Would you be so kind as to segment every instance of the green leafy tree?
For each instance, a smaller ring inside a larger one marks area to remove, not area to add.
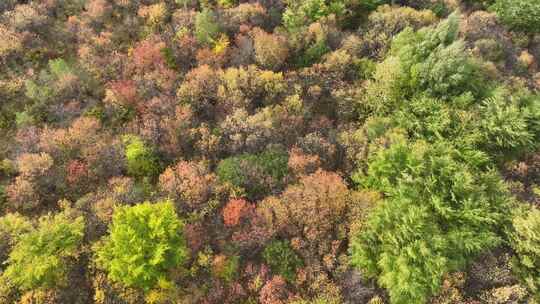
[[[4,262],[7,258],[9,253],[13,247],[17,242],[21,236],[32,230],[32,226],[30,222],[26,218],[22,216],[17,213],[9,213],[4,216],[0,218],[0,261]]]
[[[202,44],[209,45],[213,43],[220,33],[220,28],[217,22],[216,17],[213,11],[207,8],[205,8],[200,12],[196,15],[195,24],[195,30],[194,34],[198,42]]]
[[[386,197],[368,216],[363,229],[351,242],[352,264],[365,271],[366,275],[377,279],[379,284],[388,289],[392,304],[409,303],[426,303],[429,297],[439,291],[445,274],[462,269],[479,254],[501,243],[500,228],[505,225],[505,216],[508,206],[508,195],[498,174],[487,168],[487,158],[476,155],[472,156],[461,152],[447,143],[436,143],[432,145],[420,142],[411,144],[404,141],[393,144],[389,149],[379,151],[370,161],[367,175],[356,180],[366,187],[383,193]]]
[[[540,108],[537,104],[540,103],[540,98],[537,96],[530,99],[528,97],[522,98],[516,94],[516,96],[508,96],[509,92],[497,91],[493,96],[483,101],[480,107],[481,114],[481,119],[479,125],[479,133],[483,135],[482,143],[486,150],[496,153],[503,154],[511,156],[513,152],[533,151],[537,146],[538,135],[540,130],[537,122],[540,117],[540,113],[537,108]]]
[[[511,245],[517,255],[513,263],[517,273],[530,291],[540,300],[540,210],[536,208],[529,210],[524,214],[516,217],[513,221],[513,233],[511,237]]]
[[[84,229],[84,219],[81,217],[74,218],[66,211],[53,216],[49,215],[40,218],[37,228],[19,237],[20,238],[9,255],[6,268],[3,277],[10,281],[21,290],[28,290],[38,288],[45,288],[57,286],[65,282],[68,269],[67,259],[72,258],[76,256],[83,237]],[[21,226],[24,223],[18,223],[17,226]]]
[[[492,6],[492,10],[495,12],[502,22],[514,29],[535,33],[540,32],[540,2],[536,0],[497,0],[495,4]]]
[[[125,149],[125,155],[127,163],[127,171],[131,176],[140,177],[151,177],[155,176],[159,173],[160,169],[158,157],[155,154],[154,150],[143,142],[143,140],[136,136],[129,135],[124,137]]]
[[[308,67],[312,65],[318,61],[327,53],[331,51],[327,44],[325,39],[318,39],[314,42],[309,46],[308,46],[304,53],[298,57],[297,62],[298,67]]]
[[[25,108],[24,112],[17,113],[17,120],[19,125],[29,124],[35,121],[45,121],[51,118],[47,110],[47,105],[56,98],[60,98],[61,90],[58,86],[60,77],[72,72],[72,71],[66,62],[62,59],[55,59],[48,62],[49,69],[43,69],[36,79],[30,79],[25,82],[25,95],[31,102]]]
[[[366,94],[363,101],[368,110],[380,114],[387,113],[397,106],[401,105],[403,101],[419,95],[423,95],[448,100],[469,93],[476,97],[484,97],[489,87],[489,82],[486,82],[480,68],[465,50],[464,42],[457,39],[460,20],[458,14],[454,13],[436,27],[427,27],[415,32],[412,28],[407,28],[393,39],[389,56],[381,63],[377,65],[373,78],[366,86]]]
[[[65,75],[74,73],[73,69],[66,61],[61,58],[58,59],[50,60],[48,64],[49,64],[49,68],[51,72],[55,77],[59,78],[64,76]]]
[[[288,154],[281,151],[270,150],[259,154],[244,154],[228,158],[223,160],[218,164],[217,171],[218,180],[229,183],[234,186],[243,188],[247,193],[250,198],[262,198],[276,187],[282,186],[282,180],[288,173]]]
[[[98,264],[107,271],[109,276],[113,281],[120,282],[127,286],[140,288],[147,291],[155,287],[158,282],[167,280],[167,271],[182,265],[188,257],[188,251],[182,231],[184,224],[177,216],[173,204],[169,201],[163,201],[154,204],[147,202],[132,206],[121,207],[115,211],[109,234],[101,245],[96,247],[96,259]]]
[[[511,92],[503,87],[493,91],[491,96],[481,101],[476,101],[472,94],[465,94],[447,101],[441,99],[423,96],[413,98],[399,107],[388,116],[395,125],[406,130],[412,138],[434,142],[440,140],[451,142],[460,149],[477,150],[483,151],[496,160],[501,159],[507,159],[536,149],[538,145],[538,124],[539,114],[537,97],[529,93]]]
[[[293,250],[290,245],[288,241],[285,240],[281,241],[277,240],[272,242],[266,246],[263,252],[263,257],[265,261],[270,267],[273,273],[281,276],[287,280],[293,282],[296,276],[296,270],[303,265],[302,261]]]
[[[284,26],[292,33],[297,33],[305,26],[317,21],[322,18],[331,14],[339,16],[345,13],[345,1],[341,0],[332,0],[328,1],[324,0],[309,0],[305,1],[293,0],[289,0],[287,3],[287,7],[282,18]]]

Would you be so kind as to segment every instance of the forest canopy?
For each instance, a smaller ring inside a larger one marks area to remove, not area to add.
[[[0,304],[87,304],[475,304],[540,303],[540,0],[0,0]]]

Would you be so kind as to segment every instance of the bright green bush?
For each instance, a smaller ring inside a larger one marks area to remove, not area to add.
[[[525,286],[540,300],[540,210],[535,208],[527,211],[525,214],[515,217],[513,221],[513,226],[514,232],[511,239],[511,245],[517,255],[514,261],[514,265],[517,273],[522,280]]]
[[[401,142],[377,153],[370,161],[367,175],[356,180],[367,188],[382,192],[386,197],[368,216],[362,232],[351,240],[352,265],[363,270],[368,277],[377,278],[379,285],[387,289],[393,304],[425,304],[429,297],[439,291],[445,274],[462,269],[479,254],[501,243],[500,227],[504,226],[508,205],[508,196],[499,175],[485,167],[487,159],[478,158],[473,161],[467,156],[446,143],[425,144]]]
[[[292,283],[295,280],[297,267],[298,268],[302,266],[302,261],[293,250],[287,240],[281,241],[276,240],[271,242],[270,244],[266,246],[263,252],[263,258],[270,267],[273,273],[281,276]]]
[[[136,177],[150,177],[158,175],[160,170],[158,157],[155,154],[153,149],[145,144],[140,137],[129,135],[124,137],[125,149],[125,156],[127,163],[127,170],[129,175]]]
[[[81,216],[73,219],[65,212],[53,216],[49,215],[40,218],[37,228],[21,236],[11,252],[6,262],[7,267],[2,275],[21,290],[28,290],[38,288],[46,288],[56,286],[66,282],[66,276],[68,269],[66,259],[77,255],[78,248],[82,241],[84,230],[84,220]],[[17,227],[23,227],[27,225],[17,220]]]
[[[497,0],[495,4],[490,8],[495,12],[502,22],[514,29],[536,33],[540,32],[540,2],[536,0]]]
[[[147,291],[153,288],[160,281],[167,281],[167,272],[173,268],[181,266],[188,256],[188,252],[182,231],[184,223],[177,217],[173,204],[168,201],[163,201],[154,204],[147,202],[132,206],[121,207],[115,211],[109,234],[101,245],[96,247],[96,260],[99,266],[107,271],[110,279],[130,287],[136,287]]]

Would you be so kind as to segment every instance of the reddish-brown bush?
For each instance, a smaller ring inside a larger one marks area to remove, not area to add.
[[[166,65],[161,51],[166,45],[161,41],[157,39],[151,39],[151,38],[142,41],[135,46],[132,53],[134,66],[138,69],[144,70],[157,68]]]
[[[106,101],[116,105],[129,106],[133,106],[137,101],[139,99],[135,82],[131,80],[117,80],[119,81],[114,81],[109,85],[110,89],[107,93]]]
[[[315,172],[321,165],[320,158],[316,155],[311,155],[303,153],[300,149],[294,148],[289,151],[289,156],[288,165],[292,172],[297,176],[307,175]]]
[[[69,184],[73,184],[77,183],[86,177],[87,177],[88,173],[88,169],[87,164],[79,160],[73,160],[68,163],[68,164],[66,168],[66,179]]]
[[[201,163],[181,161],[174,166],[168,168],[159,176],[159,187],[163,192],[178,203],[180,208],[198,208],[210,198],[215,182],[215,176],[209,172],[207,167]]]
[[[266,283],[262,288],[259,295],[259,302],[262,304],[285,304],[289,302],[287,301],[291,294],[287,289],[287,283],[282,277],[278,276],[274,276],[271,280]]]
[[[246,219],[252,216],[254,208],[250,203],[243,199],[232,199],[227,203],[222,212],[224,224],[229,227],[231,227],[239,225],[243,219]]]

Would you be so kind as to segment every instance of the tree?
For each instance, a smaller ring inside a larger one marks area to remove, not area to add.
[[[84,228],[84,219],[81,217],[75,217],[67,211],[54,215],[47,215],[40,218],[37,227],[29,232],[22,235],[12,250],[6,263],[7,267],[2,275],[17,286],[21,290],[28,290],[36,288],[48,288],[57,286],[66,283],[66,277],[70,258],[76,257],[78,250],[83,238]]]
[[[164,2],[146,6],[141,6],[138,11],[138,15],[146,19],[146,23],[150,28],[155,29],[162,25],[165,21],[167,17],[167,8]]]
[[[522,215],[516,216],[513,220],[513,232],[511,236],[511,247],[516,251],[516,256],[513,263],[517,273],[522,280],[525,286],[531,291],[533,295],[540,299],[540,209],[533,208]]]
[[[363,270],[368,277],[377,278],[379,284],[388,289],[392,303],[423,303],[440,289],[444,274],[462,269],[479,254],[501,243],[500,227],[506,225],[509,196],[496,172],[487,168],[486,158],[460,152],[447,143],[434,144],[398,142],[378,152],[370,159],[367,175],[356,179],[365,187],[385,194],[385,199],[374,208],[363,225],[362,231],[352,238],[350,250],[352,256],[351,261],[354,266]]]
[[[0,59],[4,60],[9,54],[20,51],[23,47],[23,42],[19,35],[15,32],[3,25],[0,25]]]
[[[317,21],[322,18],[331,14],[335,14],[337,16],[341,16],[345,11],[345,1],[339,0],[311,0],[305,1],[289,0],[287,4],[288,4],[282,18],[284,26],[292,33],[299,33],[299,31],[302,27]]]
[[[120,80],[114,81],[109,85],[110,88],[106,90],[106,96],[105,101],[115,106],[121,106],[127,108],[132,107],[136,105],[139,98],[137,90],[136,83],[132,80]]]
[[[320,170],[308,176],[301,176],[297,184],[289,185],[279,197],[268,197],[258,204],[257,214],[264,219],[264,223],[279,235],[286,236],[291,239],[291,246],[306,263],[301,279],[313,284],[311,288],[320,289],[326,288],[316,284],[322,280],[327,280],[330,284],[330,280],[326,275],[325,270],[331,271],[335,269],[338,256],[342,253],[344,243],[347,232],[347,212],[349,204],[350,194],[345,183],[341,177],[335,173]]]
[[[237,275],[240,261],[240,256],[230,256],[230,257],[223,255],[218,255],[213,258],[212,264],[212,272],[214,276],[223,280],[227,282],[232,282]]]
[[[31,210],[39,207],[41,202],[41,197],[36,188],[37,188],[35,184],[21,176],[17,176],[12,183],[7,186],[5,191],[7,195],[8,201],[11,207],[16,210]]]
[[[8,255],[11,250],[17,243],[21,236],[32,230],[32,226],[30,222],[25,218],[17,213],[9,213],[4,216],[0,218],[0,261],[4,261],[7,259]]]
[[[21,175],[22,176],[30,179],[40,177],[49,173],[49,169],[53,166],[54,161],[50,155],[46,153],[35,154],[25,153],[18,157],[17,162],[17,166]]]
[[[232,199],[227,203],[222,212],[224,224],[229,227],[233,227],[239,225],[243,219],[248,219],[253,215],[254,207],[248,202],[243,199]]]
[[[502,22],[514,29],[520,30],[533,33],[537,33],[540,32],[540,2],[533,0],[497,0],[491,9],[495,12]]]
[[[226,145],[226,150],[231,153],[247,152],[252,153],[260,152],[269,146],[281,144],[288,145],[295,141],[304,129],[304,125],[302,106],[302,101],[295,98],[290,98],[287,105],[281,105],[269,106],[261,109],[253,115],[249,115],[247,111],[243,109],[239,109],[227,116],[220,126]],[[299,102],[294,105],[293,102]]]
[[[298,177],[304,175],[308,175],[314,172],[321,167],[321,161],[319,156],[311,154],[306,154],[300,149],[295,147],[289,150],[289,156],[288,165],[290,170],[294,175]]]
[[[111,5],[105,0],[90,0],[86,5],[86,10],[89,16],[93,21],[97,22],[101,22],[105,21],[108,17],[110,17],[112,10],[112,5]]]
[[[142,288],[146,292],[155,287],[159,281],[167,281],[167,272],[173,268],[181,266],[186,260],[188,256],[188,251],[182,230],[185,223],[177,217],[173,204],[169,201],[161,201],[154,204],[147,202],[132,206],[121,207],[116,210],[110,228],[110,234],[104,240],[102,244],[96,247],[96,261],[98,265],[107,271],[110,279],[130,287]]]
[[[199,43],[205,45],[209,45],[213,43],[220,33],[220,29],[219,25],[216,20],[216,17],[213,11],[207,8],[206,8],[197,14],[195,22],[195,30],[194,34]]]
[[[30,31],[39,33],[44,31],[47,27],[47,16],[43,14],[42,9],[38,5],[26,4],[20,4],[10,11],[6,11],[5,16],[9,24],[18,32]]]
[[[18,210],[30,210],[38,207],[48,198],[52,198],[55,196],[50,191],[54,184],[53,158],[48,153],[24,153],[17,158],[17,165],[20,175],[16,177],[14,181],[6,187],[7,194],[11,207]]]
[[[197,208],[201,206],[209,200],[215,185],[216,176],[209,172],[206,164],[182,161],[177,164],[166,169],[159,177],[159,187],[169,198],[178,202],[180,206],[185,205],[191,208]]]
[[[261,29],[255,28],[253,31],[253,40],[255,55],[255,59],[262,67],[273,70],[279,70],[286,61],[289,54],[289,50],[286,38],[282,36],[267,33]]]
[[[161,41],[158,37],[151,37],[138,43],[133,50],[133,64],[138,70],[145,71],[162,68],[166,65],[162,50],[166,47],[165,43]]]
[[[371,57],[380,58],[384,58],[390,46],[391,39],[405,28],[410,27],[416,30],[422,27],[431,25],[437,21],[436,15],[430,10],[419,10],[406,6],[402,7],[386,5],[378,6],[377,11],[370,13],[365,36],[362,41],[362,53]]]
[[[272,242],[266,246],[263,252],[263,258],[270,267],[274,274],[279,275],[285,279],[290,282],[294,282],[296,275],[296,270],[303,265],[302,261],[293,250],[287,240],[281,241],[277,240]]]
[[[152,148],[145,144],[138,136],[129,135],[124,137],[125,149],[125,156],[127,163],[127,168],[128,174],[139,178],[156,176],[159,172],[160,168],[158,159]]]
[[[472,95],[466,94],[447,101],[425,96],[416,97],[403,104],[387,117],[400,128],[404,129],[413,138],[433,142],[443,139],[456,145],[459,149],[480,150],[488,154],[496,160],[507,159],[515,155],[521,155],[528,151],[534,151],[537,146],[538,125],[534,122],[540,117],[540,112],[536,109],[537,97],[524,90],[510,90],[504,86],[494,90],[489,97],[477,102]]]
[[[275,150],[269,150],[259,154],[244,154],[224,159],[218,165],[216,172],[219,181],[223,183],[229,183],[234,186],[243,188],[250,199],[255,200],[263,197],[270,192],[283,185],[283,180],[288,173],[288,154],[281,151]]]
[[[343,223],[343,219],[347,206],[348,197],[349,193],[346,185],[342,178],[335,173],[320,170],[310,175],[301,177],[298,184],[289,186],[280,197],[279,204],[275,209],[277,219],[280,226],[291,232],[292,235],[299,235],[310,243],[323,243],[334,238],[332,234],[334,230],[339,223]]]
[[[319,296],[311,300],[303,300],[305,299],[293,300],[295,301],[288,303],[291,304],[337,304],[341,303],[340,299],[330,296]],[[370,301],[368,304],[372,304]]]
[[[275,276],[265,284],[260,291],[259,298],[259,302],[262,304],[285,304],[289,302],[288,299],[292,294],[287,290],[287,283],[281,276]]]
[[[484,100],[480,108],[482,120],[479,123],[479,132],[482,136],[481,144],[485,149],[493,154],[504,154],[509,155],[514,152],[534,151],[537,146],[540,127],[536,122],[540,117],[539,96],[515,94],[511,94],[502,88],[494,92],[493,96]]]
[[[244,2],[220,12],[220,24],[226,33],[238,33],[244,26],[248,24],[253,27],[262,27],[269,24],[269,20],[268,9],[259,2],[248,3],[250,2]],[[233,1],[238,2],[237,0],[219,0],[222,1]]]
[[[435,27],[427,27],[415,32],[412,28],[406,28],[393,39],[391,49],[388,57],[376,67],[373,77],[366,85],[366,94],[362,102],[369,112],[374,112],[382,115],[394,107],[399,106],[402,101],[421,95],[448,100],[469,93],[476,97],[484,97],[489,86],[483,81],[485,77],[477,63],[466,53],[464,41],[458,39],[458,32],[460,20],[458,15],[454,13]]]
[[[196,113],[204,117],[212,117],[214,110],[213,106],[215,105],[217,97],[217,92],[219,85],[219,78],[216,71],[207,65],[203,65],[189,71],[185,77],[185,79],[177,91],[177,96],[180,103],[189,104]]]

